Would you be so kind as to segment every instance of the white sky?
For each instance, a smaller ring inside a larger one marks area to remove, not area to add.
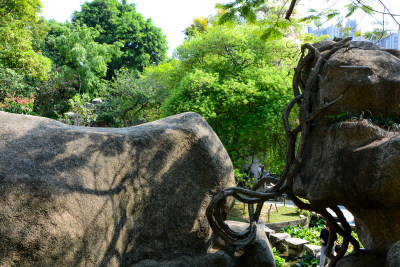
[[[167,36],[169,50],[168,54],[171,55],[174,49],[182,43],[184,38],[183,30],[190,25],[195,17],[207,16],[216,14],[215,5],[217,2],[224,3],[231,2],[231,0],[132,0],[127,1],[135,3],[137,12],[142,14],[146,18],[151,18],[154,25],[161,28],[163,33]],[[81,6],[87,0],[41,0],[43,7],[41,15],[48,19],[55,19],[56,21],[63,22],[70,19],[73,11],[80,10]],[[305,10],[311,7],[320,10],[333,6],[339,9],[351,0],[330,0],[327,4],[325,0],[302,0],[299,2],[305,6],[301,10]],[[392,13],[400,14],[400,0],[383,0]],[[364,16],[360,15],[356,17],[362,29],[371,29],[367,26],[374,20],[367,15]],[[377,8],[383,9],[376,3]],[[400,23],[400,17],[397,17],[397,18]],[[378,19],[382,17],[377,15]]]
[[[230,2],[230,0],[133,0],[135,1],[130,0],[129,3],[135,2],[137,12],[143,15],[146,19],[151,18],[154,25],[162,29],[162,32],[167,36],[168,46],[170,48],[168,54],[171,55],[174,49],[183,43],[184,35],[183,33],[184,29],[190,25],[195,17],[198,17],[216,14],[215,5],[217,2],[222,3]],[[82,4],[87,0],[41,0],[43,7],[41,15],[48,19],[55,19],[56,21],[63,22],[70,19],[70,17],[75,10],[80,10]]]

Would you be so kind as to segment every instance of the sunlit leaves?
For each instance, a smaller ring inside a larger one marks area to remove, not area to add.
[[[151,64],[156,64],[163,61],[166,57],[167,47],[166,38],[159,28],[155,27],[150,19],[145,20],[141,14],[137,13],[134,4],[128,4],[127,1],[121,3],[117,0],[96,0],[82,4],[82,11],[74,13],[72,20],[75,25],[85,25],[97,29],[101,34],[95,38],[95,41],[106,44],[112,44],[118,41],[123,44],[120,57],[114,57],[112,61],[108,64],[110,69],[109,76],[113,75],[114,71],[124,67],[129,69],[142,71],[147,66]]]
[[[347,10],[346,18],[349,17],[354,14],[355,11],[359,9],[359,6],[356,4],[352,2],[352,3],[349,4],[345,6]]]
[[[41,8],[41,4],[39,0],[29,0],[10,1],[0,0],[0,68],[12,68],[19,72],[42,79],[46,78],[51,63],[49,59],[41,55],[40,51],[33,51],[31,42],[32,36],[32,30],[37,20],[37,14]]]
[[[208,22],[207,18],[203,17],[193,18],[193,22],[189,27],[185,28],[184,33],[187,38],[193,36],[194,36],[199,33],[203,33],[206,32],[209,26],[209,22]]]
[[[162,107],[165,116],[192,110],[202,115],[217,133],[227,150],[236,167],[246,160],[248,156],[257,156],[264,159],[268,158],[269,166],[273,171],[281,167],[284,156],[284,135],[281,122],[281,113],[285,105],[291,96],[290,83],[291,78],[288,74],[288,66],[294,62],[290,57],[291,53],[296,54],[297,48],[291,50],[289,41],[285,40],[277,41],[264,41],[260,39],[262,32],[262,26],[250,25],[243,25],[232,27],[218,25],[210,28],[207,32],[189,39],[177,49],[175,57],[180,60],[179,75],[171,82],[175,84],[169,97]]]
[[[62,66],[63,71],[75,75],[78,83],[77,86],[79,91],[88,92],[94,92],[100,81],[100,78],[105,77],[107,70],[107,63],[110,62],[113,56],[118,56],[121,43],[116,43],[112,45],[96,43],[94,39],[100,34],[95,29],[84,26],[73,26],[70,24],[62,24],[53,22],[51,25],[55,30],[59,32],[59,36],[55,36],[53,39],[49,38],[49,43],[53,42],[54,50],[58,53],[60,60],[60,67]]]

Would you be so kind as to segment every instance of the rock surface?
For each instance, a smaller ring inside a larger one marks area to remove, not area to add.
[[[235,262],[233,258],[223,251],[219,251],[215,253],[202,254],[195,256],[184,256],[175,258],[171,260],[144,260],[131,266],[132,267],[181,267],[188,266],[193,267],[216,266],[220,267],[235,266]]]
[[[129,266],[145,259],[168,260],[187,255],[206,253],[212,232],[205,216],[205,210],[212,197],[223,188],[234,186],[233,169],[227,153],[216,135],[204,119],[194,113],[186,113],[139,126],[119,129],[74,127],[44,118],[0,112],[0,266]]]
[[[291,238],[290,234],[286,233],[275,233],[270,235],[270,241],[273,245],[274,244],[282,242],[285,242],[285,240]]]
[[[266,267],[271,267],[275,266],[275,262],[274,257],[270,243],[266,236],[264,229],[258,225],[256,237],[253,243],[245,247],[244,252],[240,257],[236,258],[236,266],[243,266]],[[225,221],[233,231],[238,232],[242,232],[250,225],[247,223],[233,221]]]
[[[343,112],[358,113],[362,111],[374,114],[385,114],[400,115],[400,111],[397,100],[400,98],[400,51],[384,49],[369,42],[351,42],[349,48],[340,49],[332,56],[324,66],[323,75],[320,80],[320,89],[317,95],[314,97],[315,105],[328,102],[333,100],[343,93],[346,95],[334,105],[329,108],[326,114],[331,115],[336,115]]]
[[[381,267],[385,266],[385,258],[372,252],[368,251],[360,250],[362,251],[354,252],[344,257],[337,262],[336,267]]]
[[[299,238],[289,238],[285,240],[285,241],[289,248],[292,248],[298,250],[303,250],[305,245],[309,243],[310,242]]]
[[[400,266],[400,241],[398,241],[391,247],[386,257],[386,267],[396,267]]]
[[[311,128],[309,138],[305,146],[303,163],[303,167],[296,176],[293,188],[295,193],[301,197],[307,198],[316,207],[325,208],[331,205],[344,205],[354,216],[360,239],[366,249],[377,251],[381,255],[386,255],[390,247],[400,239],[400,199],[398,195],[400,188],[400,132],[389,132],[365,120],[351,120],[335,123],[331,122],[322,115],[317,125]],[[313,110],[324,103],[334,100],[338,95],[343,94],[343,98],[331,106],[324,115],[337,115],[347,111],[352,113],[361,114],[371,113],[376,116],[380,115],[385,116],[389,114],[395,116],[400,115],[400,66],[399,51],[385,50],[373,45],[362,42],[353,42],[349,48],[341,49],[328,60],[319,79],[320,88],[318,92],[312,95]]]
[[[245,247],[242,251],[239,251],[233,254],[230,252],[234,261],[234,266],[243,266],[266,267],[271,267],[275,266],[274,254],[273,254],[271,245],[265,233],[264,225],[260,224],[257,224],[257,230],[256,237],[254,242]],[[236,221],[230,221],[226,221],[226,223],[230,228],[232,230],[236,232],[244,232],[249,225],[250,224]],[[226,244],[220,237],[214,236],[215,240],[214,241],[213,248],[221,251],[225,248]]]
[[[321,251],[321,246],[309,244],[305,244],[304,246],[304,250],[310,255],[314,257],[318,257],[317,256]]]

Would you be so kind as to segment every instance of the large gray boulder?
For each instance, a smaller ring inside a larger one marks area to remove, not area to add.
[[[0,266],[129,266],[145,259],[170,260],[178,256],[205,254],[212,232],[205,215],[205,210],[213,196],[223,188],[234,186],[233,169],[227,153],[217,136],[202,117],[194,113],[186,113],[143,125],[121,129],[76,127],[66,125],[50,119],[0,112]],[[224,259],[215,258],[217,262]]]
[[[336,267],[384,267],[385,265],[385,257],[382,256],[374,252],[370,251],[367,251],[362,250],[354,252],[353,252],[348,255],[344,256],[343,258],[338,261]]]
[[[391,247],[386,257],[386,267],[396,267],[400,266],[400,241],[398,241]]]
[[[325,208],[331,205],[344,205],[354,216],[360,239],[365,248],[375,252],[382,256],[386,255],[390,247],[400,239],[400,199],[398,195],[400,188],[400,132],[388,131],[373,124],[369,121],[356,119],[333,123],[322,115],[320,121],[311,128],[309,138],[305,146],[303,163],[303,167],[296,176],[293,188],[296,194],[309,200],[316,207]],[[331,101],[343,93],[343,98],[328,108],[324,115],[336,115],[346,112],[361,115],[371,114],[375,116],[400,115],[400,66],[399,51],[381,49],[373,44],[361,42],[352,42],[350,47],[339,50],[328,60],[319,79],[319,87],[317,92],[311,96],[314,110],[319,106]]]

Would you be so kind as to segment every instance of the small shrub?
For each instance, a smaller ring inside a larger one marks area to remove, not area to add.
[[[318,262],[317,258],[313,257],[312,256],[305,253],[304,252],[304,256],[305,257],[301,258],[300,262],[297,263],[296,266],[307,267],[318,267],[319,265],[319,260]]]
[[[294,237],[302,239],[309,241],[310,244],[321,245],[321,242],[319,237],[320,233],[320,229],[318,228],[305,228],[298,226],[300,227],[292,227],[288,226],[288,227],[283,228],[281,232],[287,233],[291,235],[291,237]]]
[[[274,256],[276,267],[282,267],[287,265],[287,263],[285,259],[279,256],[279,252],[274,246],[273,249]]]
[[[3,102],[0,102],[0,110],[12,113],[23,114],[33,114],[34,98],[33,94],[31,92],[31,95],[27,97],[14,96],[9,93],[6,94],[8,95],[4,98]]]

